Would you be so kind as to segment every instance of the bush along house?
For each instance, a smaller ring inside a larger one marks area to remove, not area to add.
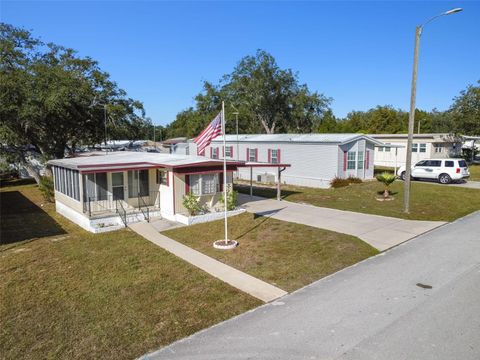
[[[224,206],[219,202],[223,188],[223,161],[206,157],[144,152],[117,152],[104,155],[53,160],[47,163],[52,166],[54,181],[56,211],[90,232],[101,232],[118,229],[125,226],[130,222],[143,221],[160,216],[169,220],[188,223],[188,213],[183,204],[184,194],[191,193],[199,197],[201,206],[213,213]],[[241,163],[232,160],[227,162],[227,187],[232,185],[232,174]]]
[[[227,135],[225,150],[222,143],[223,136],[215,138],[205,152],[205,156],[215,159],[221,159],[225,156],[227,160],[236,161],[243,161],[257,164],[256,166],[240,168],[236,174],[240,179],[249,180],[252,176],[254,181],[270,183],[279,181],[279,174],[271,167],[261,167],[262,163],[271,165],[285,163],[291,164],[281,175],[281,182],[285,184],[324,188],[329,187],[332,179],[336,177],[345,178],[352,176],[362,179],[372,179],[374,175],[374,148],[385,144],[368,136],[360,134],[256,134],[252,135]],[[189,154],[196,154],[196,143],[190,142]]]

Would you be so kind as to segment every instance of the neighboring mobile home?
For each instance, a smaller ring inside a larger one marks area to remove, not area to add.
[[[48,161],[52,168],[54,180],[56,211],[89,231],[96,232],[108,231],[125,226],[127,222],[140,221],[157,215],[173,221],[179,221],[179,216],[187,214],[182,202],[184,194],[191,192],[200,197],[201,204],[213,210],[220,206],[219,201],[223,187],[223,161],[203,157],[157,153],[133,152],[114,152],[107,155],[61,159]],[[227,165],[227,186],[232,183],[232,172],[237,170],[237,163],[229,161]]]
[[[373,179],[374,147],[383,143],[368,136],[360,134],[257,134],[249,135],[226,135],[226,148],[223,149],[223,136],[215,138],[205,152],[205,156],[215,159],[223,159],[224,156],[229,160],[274,164],[289,163],[291,167],[286,168],[281,177],[281,182],[287,184],[314,187],[328,188],[331,180],[335,177],[345,178],[351,176],[367,179]],[[261,182],[276,182],[278,178],[278,172],[272,171],[272,168],[262,168],[261,163],[251,168],[242,168],[238,170],[238,178],[248,180],[253,174],[253,180]],[[189,154],[197,154],[196,145],[190,141]]]
[[[462,144],[462,138],[446,133],[436,133],[432,134],[414,134],[412,146],[412,163],[414,164],[421,160],[432,158],[451,158],[461,156]],[[382,142],[388,146],[375,146],[375,160],[374,164],[377,166],[398,167],[405,165],[406,158],[407,138],[408,134],[371,134],[370,136],[375,139]],[[397,146],[391,148],[387,145]]]

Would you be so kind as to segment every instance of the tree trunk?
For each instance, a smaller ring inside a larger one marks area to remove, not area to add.
[[[40,181],[41,177],[39,171],[31,164],[30,164],[27,159],[24,164],[28,174],[34,178],[37,184],[40,184]]]

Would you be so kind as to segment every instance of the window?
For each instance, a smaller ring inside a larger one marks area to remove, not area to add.
[[[191,193],[198,196],[203,195],[210,195],[215,194],[218,190],[218,174],[204,174],[200,175],[189,175],[188,179],[189,183],[189,188]]]
[[[418,152],[418,144],[416,143],[412,143],[412,152]]]
[[[349,151],[348,153],[347,162],[347,170],[354,170],[356,169],[355,165],[356,159],[356,152]]]
[[[458,161],[459,167],[466,168],[467,168],[467,164],[465,160],[460,160]]]
[[[379,152],[383,152],[384,151],[384,147],[379,146],[378,148],[377,146],[377,148]]]
[[[80,200],[79,181],[79,174],[77,170],[74,170],[55,166],[53,171],[54,173],[54,178],[55,190],[74,199],[78,201]]]
[[[168,179],[168,172],[163,170],[158,170],[157,168],[156,175],[156,184],[169,186]]]
[[[445,161],[445,167],[454,167],[454,162],[452,161]]]
[[[415,167],[427,166],[427,160],[423,160],[415,164]]]
[[[281,161],[279,161],[280,155],[280,150],[276,149],[270,149],[269,151],[270,163],[277,164]]]
[[[419,148],[419,152],[424,153],[426,152],[426,145],[425,143],[421,143]]]
[[[256,162],[257,160],[257,149],[247,149],[248,157],[247,161]]]
[[[202,195],[213,194],[215,194],[217,189],[216,183],[216,179],[219,177],[215,174],[209,174],[207,175],[202,175],[201,177],[202,191]]]
[[[443,152],[443,147],[440,145],[436,145],[434,146],[435,150],[435,153],[439,153]]]
[[[189,184],[190,192],[193,194],[198,196],[201,195],[200,189],[200,175],[190,175],[189,178]]]
[[[217,147],[218,148],[213,148],[212,146],[211,151],[211,158],[216,159],[220,158],[219,157],[219,150],[218,152],[219,148]]]
[[[228,146],[226,147],[225,148],[225,157],[232,157],[233,155],[233,147],[229,146]]]
[[[433,167],[441,167],[441,160],[428,160],[427,162],[426,160],[426,165],[424,166]]]
[[[364,163],[364,153],[360,151],[358,152],[357,163],[357,169],[363,169]]]
[[[391,150],[390,146],[386,146],[388,147],[385,147],[385,152],[390,152]],[[386,143],[386,145],[391,145],[391,143]]]

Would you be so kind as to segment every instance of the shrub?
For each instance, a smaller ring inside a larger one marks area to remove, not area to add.
[[[234,190],[233,191],[229,189],[228,191],[227,189],[227,210],[229,211],[234,210],[237,204],[237,200],[238,192]],[[224,202],[224,194],[222,191],[222,194],[219,201],[220,201],[223,206]]]
[[[44,199],[49,202],[53,202],[54,200],[54,186],[53,177],[43,176],[40,178],[39,189]]]
[[[349,183],[348,179],[338,177],[334,177],[330,182],[330,186],[333,188],[336,188],[345,187],[349,185]]]
[[[182,204],[187,210],[190,216],[194,216],[201,212],[202,208],[200,205],[200,198],[192,193],[188,193],[187,195],[184,195]]]
[[[349,184],[356,183],[361,183],[363,182],[360,178],[352,176],[350,176],[346,179],[348,180]]]
[[[356,183],[362,183],[362,181],[360,178],[352,176],[347,177],[349,178],[343,178],[337,177],[333,178],[330,182],[330,186],[333,188],[336,188],[345,187],[351,184]]]

